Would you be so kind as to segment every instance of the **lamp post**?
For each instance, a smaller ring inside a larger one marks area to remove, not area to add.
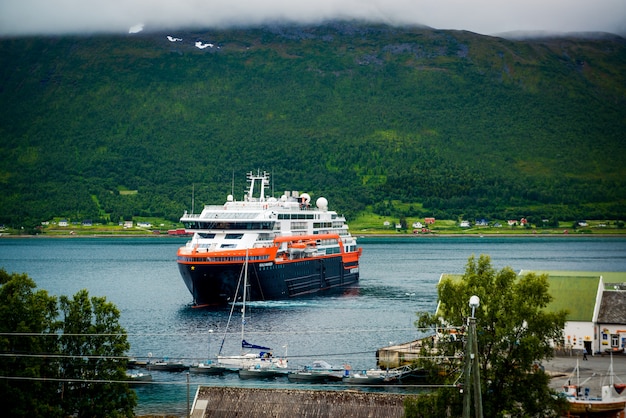
[[[478,358],[478,350],[476,332],[475,310],[480,305],[480,301],[479,297],[474,295],[470,298],[469,305],[471,309],[471,315],[468,319],[469,332],[465,350],[466,352],[465,379],[463,405],[463,417],[470,418],[470,400],[472,389],[474,393],[474,403],[475,417],[479,418],[483,417],[479,367]]]

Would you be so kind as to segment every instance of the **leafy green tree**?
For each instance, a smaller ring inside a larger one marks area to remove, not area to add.
[[[127,384],[120,382],[125,379],[127,362],[124,357],[130,346],[127,341],[124,329],[119,324],[120,311],[103,297],[89,297],[87,290],[80,290],[72,299],[61,295],[60,303],[64,318],[63,322],[64,336],[61,341],[61,351],[66,354],[62,362],[62,376],[70,381],[64,388],[64,411],[78,417],[132,417],[136,401],[134,393]]]
[[[132,417],[136,401],[136,395],[124,381],[126,377],[126,363],[125,354],[129,347],[124,330],[119,323],[120,313],[114,305],[101,297],[90,298],[86,290],[81,290],[72,299],[62,295],[58,300],[43,290],[36,290],[36,283],[25,274],[9,274],[0,268],[0,352],[6,355],[0,356],[0,391],[3,395],[2,411],[12,417]]]
[[[492,268],[489,256],[481,255],[477,261],[473,256],[469,258],[465,273],[459,281],[449,278],[442,280],[438,286],[440,306],[435,314],[420,313],[416,326],[421,327],[439,327],[444,323],[447,329],[463,329],[471,313],[468,301],[473,294],[480,298],[480,305],[476,310],[478,353],[484,416],[543,417],[556,416],[557,412],[564,408],[564,404],[549,387],[549,377],[539,366],[542,360],[551,358],[553,354],[553,342],[561,342],[567,311],[550,312],[545,309],[551,300],[547,275],[528,274],[520,277],[508,266],[497,272]],[[448,388],[438,391],[423,399],[411,400],[407,402],[407,417],[456,416],[462,409],[462,395],[457,391]],[[436,369],[437,364],[426,359],[421,363]],[[453,339],[442,338],[442,347],[453,343]],[[459,376],[448,374],[448,384]]]
[[[8,274],[4,269],[0,269],[0,350],[5,356],[0,357],[0,382],[0,391],[3,395],[2,410],[12,417],[62,416],[57,399],[58,386],[53,380],[58,377],[58,363],[54,356],[58,351],[58,343],[56,333],[60,328],[57,319],[57,299],[43,290],[35,290],[37,284],[25,274]],[[24,354],[37,355],[49,354],[53,357],[28,357]],[[46,382],[40,378],[53,379]]]

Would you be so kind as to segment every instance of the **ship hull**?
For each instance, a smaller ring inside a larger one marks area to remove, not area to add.
[[[248,280],[248,296],[250,301],[281,300],[338,290],[353,286],[358,283],[359,277],[358,261],[344,262],[342,255],[337,255],[286,262],[279,262],[249,263]],[[194,300],[194,305],[222,305],[232,301],[237,293],[238,284],[242,275],[242,264],[179,263],[178,265],[182,277]],[[241,298],[241,289],[236,298]]]

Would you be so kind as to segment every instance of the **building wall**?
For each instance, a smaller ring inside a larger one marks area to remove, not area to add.
[[[591,344],[593,351],[597,350],[593,347],[598,347],[597,337],[594,333],[594,327],[592,322],[569,321],[565,323],[564,334],[564,345],[563,347],[566,351],[571,350],[582,351],[585,347],[584,341],[586,341]]]
[[[604,352],[608,350],[616,351],[621,350],[626,350],[626,325],[614,324],[598,324],[596,331],[598,335],[598,351]]]

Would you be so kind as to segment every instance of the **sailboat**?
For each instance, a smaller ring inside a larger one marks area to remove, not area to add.
[[[223,339],[217,358],[217,362],[219,366],[230,368],[245,369],[271,369],[279,368],[283,369],[287,368],[288,363],[286,358],[274,358],[271,348],[249,343],[245,339],[246,308],[248,279],[248,252],[246,249],[246,256],[243,271],[244,273],[241,324],[241,341],[242,351],[240,355],[223,356],[221,353],[224,343]],[[238,285],[235,296],[236,301],[239,287]],[[233,303],[231,310],[232,315],[235,303]]]
[[[577,384],[573,385],[569,384],[564,386],[564,394],[570,405],[569,413],[574,415],[581,414],[586,414],[591,415],[598,414],[615,413],[623,411],[626,407],[626,384],[622,383],[615,383],[614,378],[612,355],[608,374],[609,380],[608,384],[603,384],[601,388],[601,396],[597,397],[591,396],[589,387],[585,387],[586,380],[582,384],[578,383],[579,377],[579,369],[578,360],[576,366]]]

